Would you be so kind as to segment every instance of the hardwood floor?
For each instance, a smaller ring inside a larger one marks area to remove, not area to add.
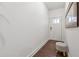
[[[56,41],[52,40],[49,40],[37,53],[32,57],[63,57],[63,55],[61,54],[56,54]]]

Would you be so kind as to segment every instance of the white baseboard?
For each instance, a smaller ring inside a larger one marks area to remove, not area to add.
[[[40,44],[37,48],[28,55],[25,57],[31,57],[35,55],[40,49],[41,48],[46,44],[48,40],[46,40],[41,43]]]
[[[61,42],[63,40],[61,40],[49,39],[49,40],[60,41]]]

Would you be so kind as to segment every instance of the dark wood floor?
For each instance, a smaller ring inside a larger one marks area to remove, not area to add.
[[[60,54],[56,54],[56,41],[52,40],[49,40],[37,53],[32,57],[62,57],[62,55]]]

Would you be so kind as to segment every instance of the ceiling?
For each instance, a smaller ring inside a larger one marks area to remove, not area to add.
[[[46,7],[47,5],[48,10],[52,10],[60,8],[64,8],[65,7],[65,3],[63,2],[45,2]]]

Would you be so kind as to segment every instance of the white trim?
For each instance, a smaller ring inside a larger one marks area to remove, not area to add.
[[[25,57],[31,57],[35,55],[40,49],[41,48],[46,44],[48,40],[46,40],[41,43],[40,44],[37,48],[28,55]]]
[[[52,39],[49,38],[49,40],[60,41],[60,42],[64,40],[62,40]]]

